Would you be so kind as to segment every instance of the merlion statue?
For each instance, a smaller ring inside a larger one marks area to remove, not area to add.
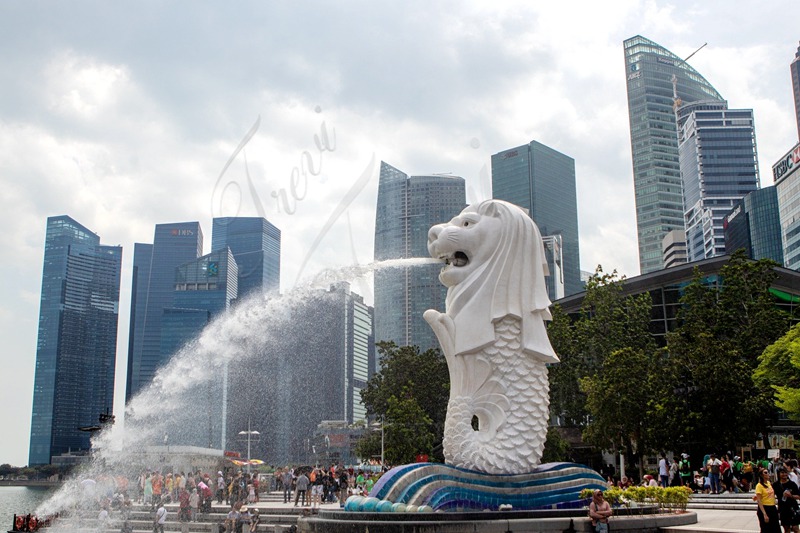
[[[448,364],[451,386],[444,432],[444,452],[446,464],[491,474],[518,474],[530,472],[539,464],[545,443],[549,417],[549,392],[547,363],[559,362],[547,336],[544,321],[551,319],[545,280],[547,266],[542,238],[533,220],[518,206],[499,200],[487,200],[475,206],[469,206],[448,223],[435,226],[429,231],[428,248],[431,256],[446,262],[438,278],[448,288],[445,314],[431,309],[423,314],[439,340]],[[477,420],[477,429],[472,428],[474,416]]]

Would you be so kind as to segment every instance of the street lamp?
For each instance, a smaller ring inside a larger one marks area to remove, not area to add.
[[[247,473],[250,474],[251,470],[251,466],[250,462],[251,458],[251,436],[255,435],[257,436],[261,434],[257,431],[251,430],[250,418],[248,417],[248,431],[239,431],[238,435],[247,435],[247,462],[248,460],[247,469]]]
[[[385,447],[385,433],[384,429],[385,425],[385,418],[382,414],[380,422],[373,423],[372,426],[377,429],[378,424],[380,426],[381,436],[381,450],[380,461],[381,471],[385,470],[384,469]]]

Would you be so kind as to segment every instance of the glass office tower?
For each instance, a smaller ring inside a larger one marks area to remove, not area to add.
[[[245,298],[254,291],[278,293],[280,278],[280,268],[281,234],[280,230],[264,218],[256,217],[222,217],[213,219],[211,251],[223,250],[227,247],[231,249],[239,269],[238,298]]]
[[[78,431],[79,427],[96,425],[100,414],[113,413],[113,398],[122,248],[117,246],[101,246],[98,236],[68,216],[48,217],[46,234],[36,361],[29,458],[29,465],[49,464],[53,456],[64,453],[90,450],[89,433]]]
[[[428,230],[434,225],[449,221],[466,206],[464,178],[444,175],[410,176],[382,161],[379,182],[375,232],[374,261],[404,258],[428,258],[427,241]],[[380,269],[375,272],[375,341],[394,341],[398,346],[415,345],[424,350],[439,346],[434,334],[421,315],[428,309],[444,310],[446,288],[437,280],[442,265],[431,264],[411,267]]]
[[[727,109],[727,103],[718,101],[701,101],[682,105],[677,111],[680,172],[683,184],[684,216],[688,262],[692,262],[725,254],[724,218],[743,196],[759,188],[759,176],[753,114],[749,109]]]
[[[794,59],[790,65],[794,101],[796,113],[796,117],[798,133],[798,138],[800,138],[800,47],[799,45]]]
[[[783,252],[777,190],[776,186],[770,186],[752,192],[743,197],[726,216],[724,220],[725,253],[729,255],[742,247],[749,258],[756,260],[767,258],[775,261],[779,264],[783,264]]]
[[[199,222],[156,224],[153,245],[136,244],[134,252],[134,262],[133,295],[131,305],[131,335],[129,341],[128,375],[126,395],[126,401],[151,382],[157,369],[165,363],[166,359],[161,350],[161,331],[164,309],[173,307],[175,275],[178,266],[198,258],[202,253],[203,237]]]
[[[640,267],[641,274],[663,269],[662,242],[665,235],[675,229],[684,229],[684,215],[675,114],[673,108],[673,89],[672,76],[676,77],[677,97],[685,103],[707,100],[723,101],[720,94],[696,71],[679,57],[661,46],[641,36],[636,36],[624,41],[625,66],[631,139]]]
[[[583,291],[583,285],[580,279],[580,260],[575,169],[574,159],[536,141],[494,154],[491,159],[492,171],[492,197],[507,201],[527,209],[543,236],[560,235],[563,282],[563,295],[559,296],[554,283],[548,283],[551,287],[549,296],[552,301]]]

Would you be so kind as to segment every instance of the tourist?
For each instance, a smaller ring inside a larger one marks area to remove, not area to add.
[[[722,463],[716,456],[716,454],[712,453],[707,463],[707,468],[709,479],[710,477],[711,494],[717,494],[721,493],[720,480],[721,467]]]
[[[153,475],[152,485],[153,489],[153,503],[151,508],[156,507],[161,504],[162,500],[163,480],[158,472],[154,472]]]
[[[690,486],[692,482],[692,472],[688,454],[682,452],[679,468],[679,472],[681,479],[681,484],[684,486]]]
[[[190,496],[185,488],[180,491],[178,495],[179,507],[179,520],[182,522],[189,522],[191,519],[191,513]]]
[[[593,528],[596,533],[607,533],[609,529],[608,523],[609,519],[612,515],[612,510],[607,501],[605,501],[602,490],[596,489],[593,494],[592,501],[589,506],[589,515]]]
[[[661,487],[665,488],[669,486],[669,464],[666,458],[666,454],[662,451],[661,456],[658,464],[659,474],[659,483]]]
[[[239,520],[240,516],[239,508],[238,504],[234,503],[226,517],[225,524],[225,531],[228,533],[235,533],[240,522]]]
[[[98,531],[102,532],[106,531],[109,525],[110,519],[108,509],[106,505],[102,505],[100,511],[98,515]]]
[[[258,524],[260,523],[260,516],[258,508],[251,508],[249,511],[249,533],[256,533]]]
[[[284,503],[291,503],[292,495],[292,489],[293,475],[291,469],[287,466],[281,475],[281,483],[283,487],[283,497]]]
[[[369,495],[371,492],[375,482],[373,478],[372,474],[367,474],[364,484],[365,495]]]
[[[152,506],[153,500],[153,495],[152,476],[149,472],[145,478],[143,490],[143,504]]]
[[[769,480],[769,473],[767,469],[762,469],[757,472],[758,482],[755,491],[755,498],[758,505],[757,515],[762,533],[781,533],[778,511],[776,505],[776,499],[774,490]]]
[[[722,488],[721,492],[733,492],[734,488],[733,479],[733,471],[732,467],[730,463],[728,454],[724,454],[721,460],[720,472],[722,483]]]
[[[224,477],[222,471],[218,471],[217,476],[216,489],[217,503],[222,505],[224,497],[226,485]]]
[[[348,493],[349,489],[349,477],[346,469],[343,468],[339,474],[339,499],[340,507],[343,508],[346,501],[349,495]]]
[[[153,533],[164,533],[164,526],[166,522],[167,515],[167,511],[165,507],[163,502],[160,502],[154,518]]]
[[[302,472],[296,477],[296,493],[294,506],[296,507],[302,495],[302,505],[307,507],[306,493],[310,482],[308,477]]]
[[[798,500],[800,500],[800,489],[789,477],[787,469],[780,465],[777,469],[777,475],[778,479],[773,485],[775,496],[778,501],[778,512],[781,524],[785,533],[795,532],[800,533],[800,519],[797,518],[798,506]]]
[[[198,513],[200,500],[200,496],[197,489],[194,488],[189,498],[190,509],[191,513],[192,521],[196,522]]]
[[[314,469],[311,473],[310,483],[311,487],[311,494],[310,498],[312,510],[321,506],[322,501],[323,483],[323,476],[322,471],[318,469]]]

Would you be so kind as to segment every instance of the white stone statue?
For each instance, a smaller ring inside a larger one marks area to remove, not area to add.
[[[487,200],[475,206],[469,206],[448,223],[435,226],[429,231],[428,249],[433,257],[446,261],[438,279],[448,288],[445,314],[429,309],[423,315],[436,334],[448,363],[451,386],[444,433],[444,455],[447,464],[492,474],[518,474],[530,472],[539,464],[545,443],[549,416],[549,389],[546,363],[559,362],[547,336],[544,321],[551,319],[544,277],[548,271],[541,234],[533,221],[520,207],[500,200]],[[477,416],[478,430],[473,429],[472,418]]]

